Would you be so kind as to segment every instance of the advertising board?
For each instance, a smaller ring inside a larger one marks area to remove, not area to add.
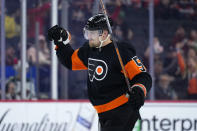
[[[98,131],[98,120],[96,112],[92,106],[89,102],[41,102],[0,102],[0,131]],[[193,102],[194,103],[174,103],[176,102],[170,103],[169,102],[163,103],[156,102],[152,103],[146,103],[144,107],[140,109],[142,120],[137,122],[134,130],[137,131],[197,131],[197,103]]]

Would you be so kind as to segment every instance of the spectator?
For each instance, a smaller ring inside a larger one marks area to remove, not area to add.
[[[15,20],[15,18],[19,10],[17,10],[16,13],[15,13],[8,15],[5,16],[5,26],[6,40],[8,43],[8,44],[13,46],[15,47],[17,46],[13,43],[15,43],[19,41],[20,28],[20,24],[19,26]]]
[[[195,94],[195,82],[196,66],[196,62],[195,64],[196,58],[196,54],[194,50],[195,49],[190,48],[188,51],[186,56],[184,57],[183,53],[179,47],[179,45],[177,45],[177,51],[178,69],[179,69],[177,73],[176,71],[176,82],[174,83],[177,93],[178,91],[179,97],[179,98],[184,99],[189,97],[192,99],[193,98],[195,98],[195,95],[192,95]],[[188,97],[187,96],[186,91],[189,94],[193,94],[191,95],[193,96],[188,95]],[[189,89],[186,89],[187,88]]]
[[[40,64],[44,64],[49,65],[50,63],[50,54],[49,50],[45,37],[42,35],[40,35],[39,38],[39,47],[40,45],[39,50],[39,62]]]
[[[47,93],[49,93],[50,89],[49,90],[50,85],[49,80],[50,82],[50,61],[51,63],[50,56],[50,52],[45,38],[42,34],[41,36],[40,34],[39,39],[38,47],[37,48],[35,44],[30,46],[30,47],[27,51],[27,58],[29,62],[30,63],[36,65],[34,64],[39,64],[38,70],[39,78],[42,78],[42,80],[40,80],[36,81],[41,88],[39,88],[39,95],[40,98],[47,98],[44,96],[48,96]],[[30,90],[32,89],[30,88],[29,88]],[[38,58],[37,56],[38,54]]]
[[[175,49],[167,47],[166,49],[165,47],[165,56],[163,62],[164,69],[163,69],[165,73],[166,73],[174,77],[176,77],[177,68],[178,66],[177,53]]]
[[[16,56],[15,51],[15,50],[12,46],[8,46],[6,50],[6,65],[12,66],[13,65],[17,63],[18,59]]]
[[[192,48],[192,47],[188,49],[187,58],[191,58],[195,60],[197,57],[197,53],[194,48]]]
[[[177,100],[178,98],[176,93],[170,84],[171,84],[171,83],[174,79],[174,78],[166,74],[162,74],[159,78],[159,82],[156,84],[155,93],[155,98],[159,100]]]
[[[190,31],[190,37],[188,41],[188,46],[194,48],[196,52],[197,50],[197,30],[194,30],[194,29]]]
[[[176,44],[180,44],[181,49],[183,46],[184,48],[185,43],[186,45],[187,40],[185,30],[181,25],[180,27],[178,27],[173,38],[172,42],[172,46],[175,50],[176,46]]]
[[[197,66],[196,59],[192,58],[188,58],[188,76],[189,80],[188,87],[188,97],[189,99],[193,99],[197,100]]]
[[[15,76],[9,79],[13,82],[14,82],[15,86],[15,91],[16,97],[14,98],[18,100],[22,99],[22,92],[21,77],[21,61],[17,61],[19,62],[14,66],[14,68],[16,71],[16,76]],[[27,79],[26,82],[26,99],[36,99],[35,88],[34,81],[31,79]],[[29,68],[29,64],[27,63],[26,63],[26,68],[27,72]]]
[[[164,74],[163,69],[163,62],[160,60],[156,60],[154,63],[154,69],[156,81],[157,82],[159,77],[163,72]]]
[[[8,38],[12,38],[18,35],[19,35],[20,29],[19,25],[16,24],[15,19],[13,16],[10,16],[6,15],[5,18],[5,27],[6,37]]]
[[[15,83],[13,81],[9,81],[6,85],[6,99],[11,100],[17,99],[16,98],[16,92],[15,94],[16,87]]]
[[[153,44],[154,48],[153,46],[155,55],[161,55],[162,54],[164,50],[162,45],[161,45],[159,40],[158,37],[155,37],[154,40],[154,46]],[[144,57],[149,57],[150,52],[150,48],[149,46],[146,50],[144,55],[146,56]]]
[[[42,35],[40,35],[39,38],[39,44],[38,42],[39,47],[38,48],[40,49],[36,49],[36,47],[37,46],[33,45],[28,49],[27,53],[27,57],[28,61],[29,61],[33,64],[36,64],[37,61],[36,56],[36,51],[38,51],[38,63],[41,65],[49,65],[50,63],[50,55],[49,48],[48,48],[46,40],[44,36]]]
[[[164,51],[164,49],[162,45],[161,45],[159,40],[158,37],[155,37],[153,43],[154,41],[153,45],[154,55],[154,59],[157,60],[161,59],[163,55]],[[145,49],[144,57],[145,61],[145,65],[150,66],[148,64],[150,52],[150,47],[147,47],[146,51]]]
[[[179,99],[184,99],[186,98],[186,94],[187,80],[185,76],[186,70],[185,72],[186,66],[184,60],[183,53],[184,53],[181,49],[178,43],[176,49],[170,48],[170,51],[169,49],[167,53],[166,51],[166,56],[164,60],[164,72],[175,78],[175,79],[171,84],[176,92]]]

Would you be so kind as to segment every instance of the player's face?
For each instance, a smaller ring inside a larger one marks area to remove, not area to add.
[[[89,41],[90,47],[98,47],[100,44],[99,37],[101,37],[101,35],[102,35],[100,30],[93,30],[95,31],[85,30],[84,28],[84,35],[85,39]]]
[[[90,39],[89,38],[89,43],[90,47],[99,47],[100,43],[99,38],[101,36],[98,36],[98,37]]]

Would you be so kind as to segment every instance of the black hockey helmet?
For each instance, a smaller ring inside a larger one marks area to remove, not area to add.
[[[89,18],[84,28],[87,30],[104,30],[104,29],[108,30],[107,22],[104,14],[100,13],[98,14],[97,14]],[[108,17],[110,25],[113,26],[113,22],[111,18],[109,17]]]

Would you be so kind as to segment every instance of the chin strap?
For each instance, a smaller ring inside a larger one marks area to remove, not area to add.
[[[107,38],[105,40],[101,40],[101,37],[99,37],[99,39],[100,43],[101,43],[99,47],[96,48],[99,48],[99,51],[105,41],[107,41],[110,36],[110,34],[108,34]]]

